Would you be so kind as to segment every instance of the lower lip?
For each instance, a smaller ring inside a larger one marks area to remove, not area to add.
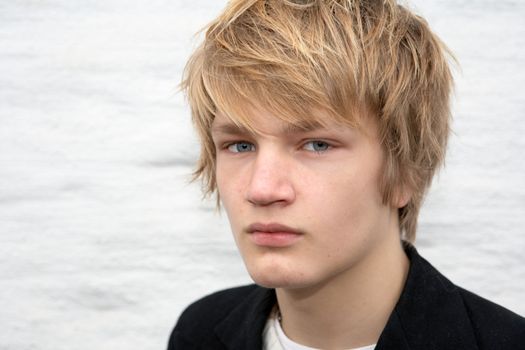
[[[281,248],[291,246],[302,238],[302,235],[296,233],[288,232],[261,232],[257,231],[250,234],[252,240],[256,245],[266,247],[270,247]]]

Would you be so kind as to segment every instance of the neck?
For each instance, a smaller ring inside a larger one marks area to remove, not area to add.
[[[319,285],[298,289],[277,289],[276,294],[282,318],[282,326],[287,336],[298,343],[317,348],[330,349],[353,348],[375,344],[386,324],[400,296],[408,273],[409,263],[398,237],[396,236],[376,248],[355,266]]]

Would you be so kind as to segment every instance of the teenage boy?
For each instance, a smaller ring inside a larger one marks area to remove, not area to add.
[[[455,349],[525,349],[525,319],[451,283],[416,252],[411,243],[415,240],[417,217],[425,193],[444,158],[450,123],[449,97],[452,84],[446,49],[424,20],[392,0],[234,0],[208,28],[205,40],[188,62],[183,83],[203,148],[195,176],[203,179],[208,194],[215,192],[226,210],[237,245],[249,272],[256,284],[218,292],[190,305],[180,318],[170,338],[169,349]]]

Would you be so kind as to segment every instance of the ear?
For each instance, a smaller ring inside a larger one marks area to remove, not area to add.
[[[393,200],[393,205],[397,207],[398,208],[402,208],[406,206],[412,198],[413,192],[407,185],[399,185],[395,192],[395,194]]]

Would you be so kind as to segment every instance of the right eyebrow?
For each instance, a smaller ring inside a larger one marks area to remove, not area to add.
[[[222,123],[217,125],[213,125],[211,129],[212,134],[214,133],[218,133],[230,135],[239,135],[252,134],[254,133],[245,128],[232,123]]]
[[[300,133],[316,131],[320,129],[325,129],[325,127],[320,123],[316,121],[303,121],[305,122],[300,122],[296,124],[289,123],[285,125],[283,129],[283,133],[288,134]]]

